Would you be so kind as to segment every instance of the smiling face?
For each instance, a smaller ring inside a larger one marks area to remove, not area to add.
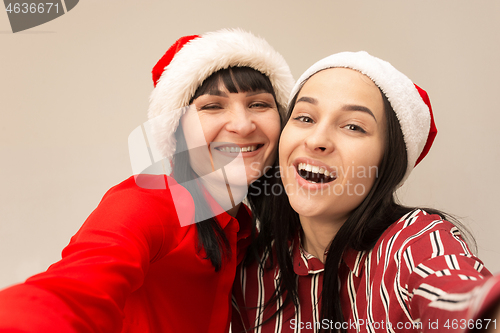
[[[209,146],[211,161],[199,159],[195,149],[190,156],[191,167],[200,176],[223,166],[237,158],[243,158],[246,175],[246,185],[250,184],[261,176],[265,167],[271,165],[275,160],[280,127],[280,119],[276,103],[272,94],[264,90],[232,93],[221,83],[217,89],[211,89],[206,93],[193,100],[193,107],[181,120],[181,125],[189,148],[197,145],[192,139],[200,136],[198,123],[201,124],[205,144]],[[235,174],[241,171],[235,169]]]
[[[313,218],[341,224],[363,200],[370,190],[377,176],[378,168],[383,155],[385,135],[384,103],[379,89],[368,77],[354,70],[343,68],[334,68],[321,71],[312,76],[304,85],[298,95],[291,116],[282,133],[279,148],[280,163],[283,183],[293,209],[303,218]]]

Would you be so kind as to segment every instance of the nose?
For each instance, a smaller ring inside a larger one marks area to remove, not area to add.
[[[305,138],[304,142],[306,149],[317,154],[328,154],[334,151],[335,147],[333,138],[334,132],[331,128],[327,126],[323,126],[319,125],[312,129],[311,133]]]
[[[249,135],[256,130],[256,125],[253,120],[253,116],[251,112],[247,111],[245,107],[241,106],[235,106],[228,116],[227,122],[225,127],[227,131],[237,134],[244,137]]]

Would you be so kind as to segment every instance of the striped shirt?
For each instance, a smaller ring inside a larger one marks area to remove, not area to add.
[[[319,302],[322,288],[324,266],[322,262],[301,248],[300,241],[295,240],[292,245],[292,259],[298,282],[299,307],[295,309],[293,304],[271,320],[265,321],[281,305],[282,299],[278,299],[272,307],[261,311],[274,292],[279,274],[279,268],[267,270],[254,263],[247,267],[241,266],[237,272],[233,293],[233,315],[232,332],[237,333],[248,329],[256,333],[299,332],[318,332],[320,328],[346,328],[348,332],[460,332],[489,325],[500,325],[492,318],[479,317],[500,297],[500,278],[493,277],[480,260],[473,255],[462,238],[458,229],[449,222],[420,210],[414,210],[389,227],[370,251],[345,251],[339,271],[341,286],[341,302],[344,318],[343,324],[320,318]]]

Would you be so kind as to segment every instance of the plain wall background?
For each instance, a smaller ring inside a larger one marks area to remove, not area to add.
[[[176,1],[86,0],[58,19],[26,31],[12,34],[6,12],[0,11],[0,223],[0,288],[22,281],[58,260],[62,249],[99,202],[105,191],[131,175],[127,139],[132,130],[147,120],[148,98],[153,86],[150,73],[152,67],[177,37],[229,27],[241,27],[267,39],[288,61],[295,78],[314,62],[334,52],[365,50],[389,62],[429,92],[439,132],[431,152],[415,170],[399,194],[404,204],[435,207],[455,214],[472,230],[478,243],[479,255],[492,272],[500,272],[500,243],[497,236],[500,226],[496,213],[499,203],[500,169],[499,128],[500,64],[500,1],[430,0],[336,1],[332,0],[290,1]]]

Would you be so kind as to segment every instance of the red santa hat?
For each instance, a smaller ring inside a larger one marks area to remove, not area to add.
[[[225,29],[200,35],[185,36],[179,39],[172,45],[154,67],[152,72],[155,87],[150,97],[150,104],[148,112],[149,119],[157,118],[161,121],[152,121],[152,128],[155,144],[161,156],[170,160],[175,152],[176,144],[174,134],[187,105],[197,89],[209,76],[218,71],[230,67],[250,67],[262,73],[268,77],[274,89],[278,105],[286,107],[290,91],[294,82],[291,72],[284,58],[269,45],[264,39],[257,37],[250,33],[239,29]]]
[[[292,91],[292,99],[310,77],[321,70],[338,67],[349,68],[359,71],[370,78],[386,96],[395,112],[400,124],[406,146],[408,160],[406,173],[399,185],[402,185],[413,169],[427,154],[437,133],[429,98],[426,92],[415,84],[406,76],[395,68],[389,63],[373,56],[364,51],[358,52],[343,52],[331,55],[319,61],[310,67],[298,80]]]

